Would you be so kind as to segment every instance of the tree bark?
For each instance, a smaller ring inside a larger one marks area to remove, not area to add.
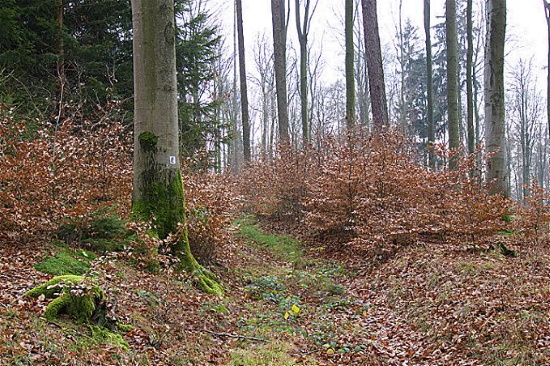
[[[179,232],[178,224],[185,224],[185,202],[183,185],[180,167],[178,126],[174,10],[174,0],[132,0],[134,67],[134,172],[132,209],[134,216],[138,219],[152,222],[159,238],[164,239],[170,234]],[[200,266],[191,253],[186,229],[172,247],[172,251],[178,256],[184,269],[196,274],[200,285],[204,290],[221,295],[222,289],[209,273]]]
[[[433,85],[432,56],[431,33],[430,18],[431,14],[430,5],[430,0],[424,0],[424,26],[426,42],[426,59],[427,81],[427,116],[428,124],[427,128],[428,142],[428,164],[431,170],[435,171],[436,166],[435,161],[435,154],[433,149],[433,145],[435,142],[435,132],[433,110]]]
[[[369,87],[371,98],[371,102],[373,118],[373,130],[379,130],[383,126],[388,126],[389,122],[385,88],[384,75],[381,52],[380,40],[377,13],[377,0],[362,0],[362,11],[365,40],[365,44],[369,82]]]
[[[353,7],[354,5],[353,0],[345,0],[345,69],[346,91],[346,117],[345,115],[347,129],[350,130],[355,124],[355,86],[354,63],[354,50],[353,27],[354,24],[353,19]]]
[[[288,104],[286,70],[286,51],[287,25],[285,17],[285,7],[284,0],[271,0],[274,52],[274,63],[277,100],[277,109],[279,125],[279,138],[282,143],[290,143],[289,130]]]
[[[303,20],[300,13],[300,0],[295,0],[295,6],[296,24],[298,39],[300,46],[300,94],[301,110],[302,132],[302,139],[304,148],[309,143],[310,129],[309,122],[308,99],[308,38],[310,22],[310,0],[305,0]]]
[[[490,193],[509,196],[508,175],[506,160],[506,131],[504,90],[504,52],[506,21],[506,0],[487,0],[487,36],[485,58],[485,131],[487,150],[490,155],[488,162],[487,178],[491,186]]]
[[[241,111],[243,134],[243,147],[244,159],[246,163],[251,162],[251,150],[250,127],[248,106],[247,79],[245,57],[245,51],[243,25],[242,0],[235,0],[237,21],[238,46],[239,58],[240,85],[241,105]]]
[[[448,115],[448,125],[449,147],[453,154],[449,160],[449,169],[456,169],[458,157],[457,150],[460,146],[459,122],[458,103],[458,49],[457,32],[456,9],[456,0],[446,0],[446,20],[447,72],[447,93]]]

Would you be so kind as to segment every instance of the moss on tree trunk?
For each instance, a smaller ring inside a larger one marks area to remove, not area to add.
[[[180,259],[180,269],[185,270],[195,275],[199,287],[207,292],[221,296],[223,292],[214,275],[199,264],[191,253],[187,231],[185,224],[186,220],[185,209],[185,199],[184,188],[181,171],[157,161],[158,151],[158,137],[150,132],[144,132],[139,135],[139,146],[147,161],[146,167],[141,173],[138,198],[134,199],[132,210],[134,217],[140,220],[153,222],[154,232],[161,239],[165,239],[170,234],[180,232],[179,238],[171,246],[171,251]],[[181,229],[177,226],[181,223],[183,225]]]

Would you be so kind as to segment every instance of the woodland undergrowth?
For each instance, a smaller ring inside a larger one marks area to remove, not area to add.
[[[135,251],[131,254],[148,265],[157,259],[152,257],[167,247],[166,242],[153,238],[146,238],[147,225],[128,222],[130,214],[132,183],[132,147],[131,128],[108,118],[93,121],[69,118],[58,124],[40,121],[17,121],[5,116],[0,122],[0,228],[0,238],[14,243],[38,240],[46,241],[51,237],[71,238],[69,244],[79,246],[84,245],[78,239],[89,235],[93,237],[107,225],[113,224],[108,220],[114,216],[127,221],[127,228],[135,233],[137,240],[128,246]],[[188,169],[184,167],[183,173],[187,199],[186,205],[187,229],[193,252],[203,262],[212,262],[218,260],[218,253],[229,252],[225,250],[229,244],[230,223],[234,216],[237,201],[234,195],[228,194],[234,181],[227,176],[210,173],[206,170]],[[173,236],[167,240],[176,240]]]
[[[320,142],[317,146],[298,151],[283,147],[272,157],[259,160],[248,167],[243,175],[239,193],[246,197],[246,210],[269,222],[287,223],[299,232],[313,234],[318,241],[332,243],[341,248],[383,251],[393,247],[416,242],[421,238],[431,238],[477,245],[483,243],[490,245],[503,239],[502,233],[514,233],[514,240],[526,244],[548,241],[549,195],[534,182],[530,188],[531,195],[522,204],[501,196],[489,194],[489,184],[483,181],[483,165],[478,163],[486,158],[482,147],[473,154],[460,158],[458,169],[432,171],[425,168],[419,159],[416,148],[400,133],[391,130],[375,135],[366,135],[361,130],[342,138],[329,138]],[[452,154],[442,149],[439,153],[447,160]]]

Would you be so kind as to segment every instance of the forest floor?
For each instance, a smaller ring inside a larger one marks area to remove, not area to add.
[[[77,324],[64,316],[53,322],[40,317],[48,300],[27,298],[23,293],[51,277],[35,269],[36,264],[59,251],[59,247],[49,245],[43,253],[37,253],[36,245],[12,246],[0,243],[0,365],[274,365],[550,365],[550,249],[544,246],[528,249],[518,248],[518,257],[506,257],[495,251],[477,251],[468,246],[418,242],[373,265],[358,252],[350,259],[321,247],[305,246],[288,236],[266,233],[249,220],[242,220],[237,231],[233,255],[224,265],[212,267],[228,291],[222,299],[196,290],[190,276],[166,270],[152,273],[138,269],[119,252],[93,259],[89,272],[106,291],[110,312],[122,326],[113,333],[101,327]]]

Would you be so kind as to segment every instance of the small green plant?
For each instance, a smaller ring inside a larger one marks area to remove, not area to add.
[[[119,333],[115,333],[104,327],[95,325],[90,325],[89,327],[91,334],[92,342],[98,344],[102,343],[112,345],[121,348],[126,351],[130,350],[129,349],[129,345],[123,338]]]
[[[135,233],[126,228],[126,222],[118,217],[114,209],[110,208],[106,208],[98,211],[87,218],[81,219],[74,219],[60,227],[58,237],[69,243],[76,243],[97,252],[104,252],[121,251],[128,245],[131,240],[135,239]]]

